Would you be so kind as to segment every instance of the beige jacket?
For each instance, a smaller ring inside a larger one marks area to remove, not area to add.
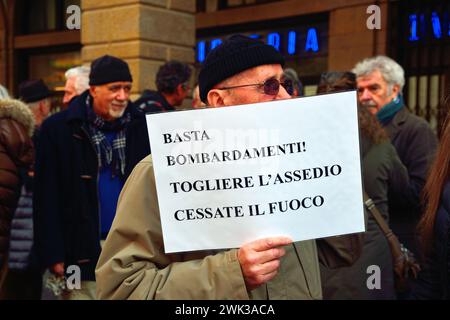
[[[251,292],[247,292],[237,255],[236,249],[216,253],[203,251],[189,253],[165,254],[159,212],[152,161],[150,155],[138,164],[127,181],[120,196],[116,215],[110,232],[105,243],[96,269],[97,295],[99,299],[269,299],[322,299],[319,266],[315,241],[299,242],[286,247],[286,255],[282,258],[279,273],[273,280]]]

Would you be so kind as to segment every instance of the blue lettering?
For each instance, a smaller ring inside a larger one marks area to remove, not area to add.
[[[308,31],[306,43],[305,47],[305,51],[307,52],[310,50],[314,51],[312,52],[317,52],[319,51],[319,47],[318,42],[317,32],[315,28],[310,28]]]
[[[296,39],[297,35],[295,31],[290,31],[288,34],[288,54],[293,55],[296,53]]]
[[[280,34],[278,33],[269,33],[267,37],[267,44],[271,45],[276,49],[279,51],[280,49]]]
[[[203,62],[205,60],[206,54],[206,42],[204,41],[199,41],[197,45],[197,58],[198,62]]]
[[[417,15],[415,14],[413,14],[409,16],[410,24],[410,35],[409,40],[411,41],[415,41],[419,40],[419,37],[417,35]]]
[[[221,44],[222,42],[222,40],[220,39],[216,39],[212,40],[210,44],[210,48],[211,50],[215,48]]]
[[[439,39],[442,37],[441,26],[439,17],[436,12],[432,12],[432,16],[431,21],[432,19],[432,24],[433,32],[436,38]]]

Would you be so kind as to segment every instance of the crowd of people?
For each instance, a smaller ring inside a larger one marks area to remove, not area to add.
[[[172,60],[160,67],[155,80],[157,91],[147,90],[134,102],[130,100],[133,78],[127,62],[107,54],[94,60],[89,67],[82,66],[67,70],[63,101],[66,110],[51,114],[49,97],[53,94],[42,80],[27,80],[19,86],[18,99],[12,99],[4,88],[0,90],[0,299],[45,299],[45,291],[68,274],[68,266],[77,266],[81,272],[81,286],[75,289],[63,288],[55,299],[99,299],[448,299],[450,284],[449,254],[450,206],[449,200],[450,128],[447,117],[440,142],[427,122],[409,111],[403,99],[404,71],[398,63],[385,56],[370,57],[357,63],[353,70],[324,72],[319,80],[317,95],[352,90],[357,95],[363,184],[364,190],[402,244],[421,259],[421,270],[416,278],[410,277],[408,291],[398,292],[395,283],[394,263],[388,239],[368,207],[365,212],[367,224],[365,233],[297,242],[285,237],[259,239],[235,249],[165,254],[150,146],[144,114],[175,111],[191,92],[192,71],[189,65]],[[192,92],[192,108],[213,108],[296,98],[304,95],[304,88],[295,70],[285,67],[285,58],[273,47],[243,35],[234,35],[212,50],[202,64],[196,86]],[[381,268],[381,287],[375,291],[367,286],[367,268],[371,264]]]

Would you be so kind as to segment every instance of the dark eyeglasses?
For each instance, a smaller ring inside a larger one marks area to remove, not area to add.
[[[293,95],[294,89],[293,83],[291,80],[285,79],[284,82],[280,82],[279,80],[274,78],[270,78],[263,83],[242,85],[226,87],[218,88],[220,90],[225,90],[237,88],[253,86],[257,86],[262,87],[265,94],[274,96],[278,94],[279,93],[280,85],[286,90],[289,95]]]

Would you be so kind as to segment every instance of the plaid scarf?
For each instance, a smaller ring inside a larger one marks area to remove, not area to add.
[[[122,117],[111,122],[108,122],[104,120],[95,113],[91,105],[91,99],[89,95],[86,101],[87,115],[91,137],[91,141],[93,142],[99,161],[100,167],[110,166],[114,176],[119,174],[123,176],[125,172],[126,158],[125,154],[126,142],[126,129],[127,125],[131,120],[131,114],[127,109]],[[116,138],[110,144],[104,133],[106,131],[113,132],[117,132]]]

